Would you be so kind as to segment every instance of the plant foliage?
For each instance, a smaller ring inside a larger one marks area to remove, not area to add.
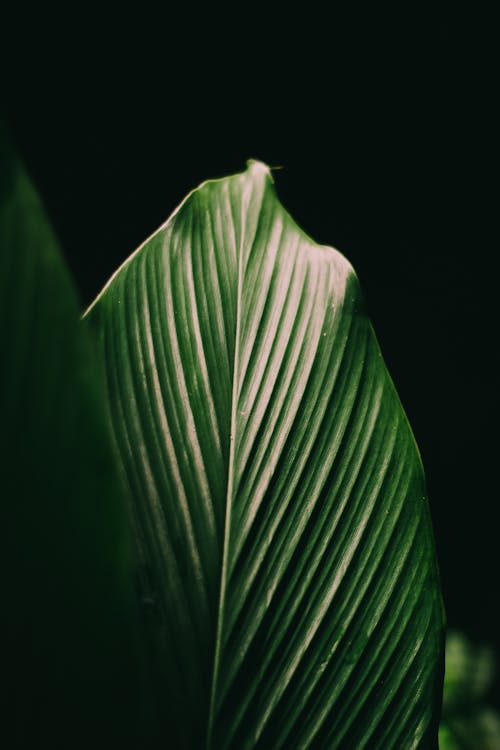
[[[366,315],[358,281],[349,263],[336,250],[316,244],[298,227],[277,200],[268,168],[252,161],[244,173],[202,184],[115,274],[86,314],[87,321],[97,333],[106,373],[112,427],[117,454],[130,495],[134,529],[147,584],[145,599],[154,611],[154,634],[161,674],[165,731],[172,747],[220,750],[315,748],[436,748],[442,681],[444,620],[424,477],[418,450]]]
[[[137,648],[133,558],[127,532],[127,519],[107,425],[102,373],[97,369],[95,351],[79,319],[78,301],[55,239],[35,190],[10,146],[4,131],[0,131],[0,330],[3,357],[0,378],[2,516],[2,549],[4,556],[2,583],[2,678],[6,692],[2,705],[2,738],[6,748],[52,748],[125,747],[136,729],[134,716],[141,706],[139,652]]]
[[[495,676],[495,660],[492,650],[486,646],[473,644],[462,634],[451,630],[446,639],[446,666],[444,686],[442,719],[439,731],[439,742],[440,750],[500,750],[500,714],[488,705],[487,696]]]

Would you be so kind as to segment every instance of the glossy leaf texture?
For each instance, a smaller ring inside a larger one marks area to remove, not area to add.
[[[134,567],[124,499],[115,464],[107,420],[102,374],[95,366],[97,358],[82,324],[75,291],[37,194],[4,132],[0,132],[0,323],[2,354],[0,381],[1,444],[2,608],[2,745],[11,748],[52,748],[127,747],[136,732],[141,696],[141,669],[134,620],[135,594],[133,579]]]
[[[120,268],[88,311],[87,318],[98,334],[105,363],[114,439],[131,495],[136,534],[158,614],[156,634],[165,683],[163,700],[168,737],[174,747],[224,750],[302,748],[435,748],[442,685],[443,613],[424,476],[418,451],[363,307],[358,281],[349,263],[336,250],[314,243],[294,222],[277,199],[269,170],[260,162],[249,162],[247,172],[202,184]]]

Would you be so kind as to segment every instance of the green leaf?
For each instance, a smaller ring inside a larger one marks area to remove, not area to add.
[[[158,659],[164,670],[164,713],[171,747],[222,750],[301,748],[436,748],[442,679],[443,613],[423,472],[417,448],[365,313],[356,276],[348,262],[334,249],[317,245],[301,231],[277,200],[268,168],[251,161],[245,173],[205,183],[190,194],[172,216],[118,270],[87,313],[98,334],[105,363],[113,431],[121,465],[131,493],[136,536],[158,607]]]
[[[446,666],[444,683],[443,710],[444,715],[475,705],[484,699],[493,682],[495,671],[495,661],[492,649],[484,645],[472,644],[462,633],[451,631],[447,633],[446,644]]]
[[[7,692],[3,705],[1,736],[4,747],[47,748],[125,747],[136,730],[140,682],[134,618],[135,596],[132,577],[135,564],[131,552],[123,493],[119,485],[106,416],[102,372],[96,369],[97,357],[81,324],[76,295],[36,193],[4,133],[0,131],[0,331],[2,346],[2,367],[0,376],[2,533],[3,568],[2,585],[2,680]]]
[[[495,677],[495,659],[491,647],[471,643],[463,634],[452,631],[447,634],[446,643],[446,666],[444,683],[443,710],[439,733],[439,750],[500,750],[500,713],[487,705],[487,695]]]

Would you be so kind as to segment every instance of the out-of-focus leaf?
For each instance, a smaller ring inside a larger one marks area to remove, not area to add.
[[[452,631],[447,635],[446,648],[446,665],[444,685],[443,712],[439,734],[440,750],[500,750],[500,714],[486,705],[487,695],[495,674],[495,662],[492,650],[488,646],[473,644],[460,633]]]
[[[134,735],[136,710],[139,700],[131,546],[128,539],[124,501],[115,469],[95,353],[81,324],[75,292],[36,193],[4,133],[0,131],[0,334],[2,357],[0,386],[1,440],[2,609],[2,680],[6,694],[2,702],[1,744],[7,748],[53,748],[128,747]]]
[[[164,710],[171,747],[222,750],[316,748],[384,749],[436,748],[442,677],[443,614],[425,484],[419,454],[363,306],[358,281],[349,263],[334,249],[317,245],[299,229],[277,200],[267,167],[252,161],[244,174],[205,183],[187,197],[178,210],[114,275],[86,316],[100,337],[107,376],[111,415],[117,451],[132,496],[137,539],[160,613],[157,633],[165,677]]]
[[[485,697],[492,683],[495,672],[495,663],[493,651],[489,646],[472,644],[461,634],[451,630],[446,637],[446,663],[443,702],[443,714],[448,713],[456,709],[476,703]]]

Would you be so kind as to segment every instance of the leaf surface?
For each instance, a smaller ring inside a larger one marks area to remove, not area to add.
[[[471,643],[463,634],[455,631],[447,632],[446,645],[446,666],[444,684],[443,708],[439,732],[439,750],[500,750],[500,713],[488,704],[488,694],[494,681],[496,668],[494,653],[491,648],[482,644]]]
[[[128,538],[126,512],[105,415],[106,403],[101,372],[95,367],[97,358],[82,324],[75,292],[37,193],[4,133],[0,129],[0,326],[2,364],[0,375],[0,412],[2,421],[0,448],[2,555],[2,680],[6,695],[2,702],[2,738],[5,748],[45,748],[132,747],[129,741],[136,730],[140,680],[134,621],[133,559]]]
[[[277,199],[268,168],[250,161],[246,173],[205,183],[190,194],[172,216],[120,267],[86,315],[99,334],[106,370],[113,429],[118,454],[131,494],[136,535],[159,614],[157,635],[165,677],[164,709],[173,746],[220,750],[302,748],[436,748],[442,676],[443,614],[425,484],[419,454],[363,306],[358,281],[349,263],[334,249],[315,244],[294,222]]]

